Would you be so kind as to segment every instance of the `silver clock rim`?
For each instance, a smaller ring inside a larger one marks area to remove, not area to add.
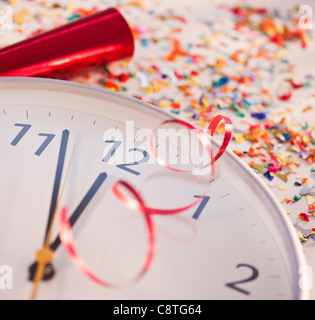
[[[68,92],[67,93],[79,94],[87,96],[101,96],[104,98],[109,98],[118,102],[124,101],[129,103],[138,105],[148,109],[152,112],[156,112],[170,118],[181,120],[179,116],[173,115],[168,112],[143,101],[137,99],[130,96],[123,95],[113,91],[84,84],[61,80],[53,79],[30,77],[0,77],[0,89],[6,88],[15,89],[21,87],[24,89],[37,89]],[[245,170],[249,176],[265,194],[270,201],[269,204],[275,208],[279,214],[280,221],[283,225],[288,237],[287,237],[291,242],[287,244],[293,251],[290,257],[291,263],[293,263],[297,273],[293,275],[293,283],[295,287],[293,289],[295,299],[305,300],[309,299],[309,290],[301,288],[298,284],[299,282],[299,276],[298,271],[300,267],[307,264],[305,256],[302,247],[292,223],[273,193],[268,188],[247,165],[234,154],[231,150],[227,149],[224,155],[233,159],[235,163],[239,166],[241,170]],[[218,147],[219,143],[216,139],[212,138],[212,142]]]

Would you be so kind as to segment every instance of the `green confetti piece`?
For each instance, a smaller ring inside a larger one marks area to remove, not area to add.
[[[309,126],[308,123],[304,123],[306,124],[301,128],[304,130],[308,129]]]
[[[242,112],[240,110],[237,106],[236,104],[232,103],[231,106],[231,110],[235,111],[236,112],[238,116],[243,117],[245,117],[245,114]]]
[[[303,197],[300,195],[295,195],[293,199],[293,200],[297,202],[298,201]]]
[[[70,17],[67,18],[68,21],[72,21],[76,19],[81,17],[81,15],[79,14],[75,14],[77,15],[74,15]]]

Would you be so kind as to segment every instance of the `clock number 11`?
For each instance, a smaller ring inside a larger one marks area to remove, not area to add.
[[[18,127],[22,127],[22,128],[15,138],[12,140],[11,145],[13,146],[17,146],[17,145],[22,139],[30,129],[32,126],[28,124],[18,124],[18,123],[14,125]],[[44,141],[35,153],[35,155],[40,156],[45,150],[55,137],[55,136],[56,135],[52,134],[39,133],[38,136],[41,136],[46,137]]]

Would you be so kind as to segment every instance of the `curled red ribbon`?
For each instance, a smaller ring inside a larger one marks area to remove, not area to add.
[[[152,208],[147,206],[139,193],[128,183],[120,180],[112,185],[112,190],[115,196],[129,209],[142,213],[147,225],[147,233],[148,239],[147,250],[147,254],[143,262],[143,266],[137,275],[127,283],[122,286],[109,282],[103,280],[93,273],[85,261],[79,254],[75,247],[74,239],[69,219],[67,216],[67,208],[63,208],[60,218],[59,231],[59,235],[61,242],[64,246],[74,266],[87,277],[102,286],[110,288],[120,288],[124,286],[133,284],[140,280],[147,272],[153,260],[155,244],[155,236],[152,218],[153,214],[167,215],[180,213],[189,209],[202,200],[206,192],[195,201],[188,205],[180,208],[170,209],[164,209]],[[225,151],[232,137],[232,121],[227,117],[219,115],[214,117],[209,126],[207,132],[211,136],[213,136],[219,124],[223,120],[225,124],[225,135],[221,146],[218,152],[213,159],[210,145],[210,141],[203,132],[186,122],[181,120],[168,120],[160,124],[176,123],[181,125],[195,132],[198,138],[201,143],[209,153],[211,159],[210,163],[203,167],[211,166],[211,171],[213,171],[213,165],[222,155]],[[178,172],[187,173],[188,171],[177,169],[167,164],[164,160],[160,158],[154,146],[154,142],[153,137],[156,131],[155,129],[152,134],[150,143],[153,155],[160,165],[170,170]],[[132,194],[132,198],[126,195],[119,189],[123,187]]]
[[[131,285],[139,281],[145,274],[148,270],[153,260],[155,244],[155,235],[153,223],[150,214],[147,212],[145,204],[142,198],[134,188],[126,182],[122,181],[118,181],[113,186],[113,188],[117,188],[121,186],[128,190],[136,200],[132,205],[128,204],[128,208],[132,208],[134,210],[142,213],[146,223],[147,229],[147,239],[148,237],[147,253],[141,269],[137,275],[127,283],[120,285],[103,280],[92,272],[90,268],[82,257],[78,252],[75,246],[75,243],[69,218],[67,216],[68,209],[66,207],[62,209],[60,217],[59,230],[59,235],[61,242],[65,248],[74,266],[83,274],[88,278],[100,285],[108,288],[117,289]]]
[[[161,123],[161,125],[153,130],[150,140],[151,151],[154,157],[158,164],[167,169],[173,171],[180,173],[192,173],[192,170],[182,170],[174,167],[168,164],[165,160],[160,157],[158,152],[156,148],[155,149],[154,137],[158,128],[166,124],[178,124],[191,131],[195,134],[201,144],[209,155],[210,159],[212,159],[211,145],[209,139],[203,131],[184,121],[176,119],[170,119],[172,120],[167,120]],[[182,207],[171,209],[163,209],[148,207],[146,209],[150,214],[167,215],[173,214],[177,214],[185,211],[191,208],[197,204],[202,201],[203,197],[206,193],[206,189],[204,194],[194,201],[188,205]],[[129,198],[118,192],[115,192],[116,196],[126,205],[128,205]],[[211,165],[214,161],[210,161],[210,163],[201,168],[195,171],[203,169]],[[212,168],[210,168],[208,173],[212,174],[213,172]],[[209,177],[209,182],[211,179]]]
[[[232,136],[233,128],[232,121],[227,117],[221,115],[217,115],[217,116],[213,118],[208,128],[208,134],[209,134],[213,137],[214,134],[216,129],[223,119],[225,123],[225,133],[222,144],[218,152],[214,158],[212,158],[213,163],[219,159],[225,151],[227,148]]]
[[[209,154],[209,155],[211,159],[211,148],[210,141],[203,132],[192,125],[184,121],[176,119],[171,119],[173,120],[167,120],[163,122],[162,122],[160,126],[154,129],[151,135],[150,142],[151,151],[154,157],[158,164],[167,169],[177,172],[185,173],[192,172],[188,170],[181,170],[169,165],[165,160],[160,157],[158,152],[156,148],[155,149],[154,137],[158,128],[166,124],[172,123],[181,125],[182,126],[190,130],[196,135],[198,139]]]
[[[231,120],[227,117],[221,115],[217,115],[217,116],[213,118],[208,128],[207,133],[213,137],[216,129],[221,122],[224,121],[225,127],[225,133],[222,144],[218,152],[213,159],[212,150],[210,145],[210,141],[203,132],[192,125],[184,121],[175,119],[169,120],[164,121],[161,126],[165,124],[171,123],[175,123],[180,125],[193,131],[196,136],[205,149],[209,154],[211,161],[207,164],[198,170],[200,170],[210,166],[209,171],[212,174],[214,171],[214,163],[222,156],[226,149],[231,139],[232,135],[233,128]],[[183,207],[172,209],[161,209],[149,207],[145,209],[151,214],[166,215],[173,214],[177,214],[185,211],[189,209],[198,204],[202,200],[205,195],[207,190],[206,189],[202,196],[201,196],[190,204]],[[180,170],[171,166],[164,161],[158,154],[158,150],[154,147],[155,143],[153,138],[157,129],[157,127],[153,132],[151,136],[150,143],[151,151],[155,158],[158,163],[165,168],[176,172],[185,173],[190,172],[185,170]],[[126,206],[128,203],[131,199],[116,191],[116,195]],[[211,179],[210,177],[209,183]]]

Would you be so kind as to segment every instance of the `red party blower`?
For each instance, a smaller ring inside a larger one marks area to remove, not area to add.
[[[0,76],[54,76],[66,72],[81,69],[93,65],[104,63],[104,64],[127,57],[132,55],[134,51],[134,42],[132,34],[127,22],[117,9],[111,8],[77,20],[52,30],[6,47],[0,50]]]

